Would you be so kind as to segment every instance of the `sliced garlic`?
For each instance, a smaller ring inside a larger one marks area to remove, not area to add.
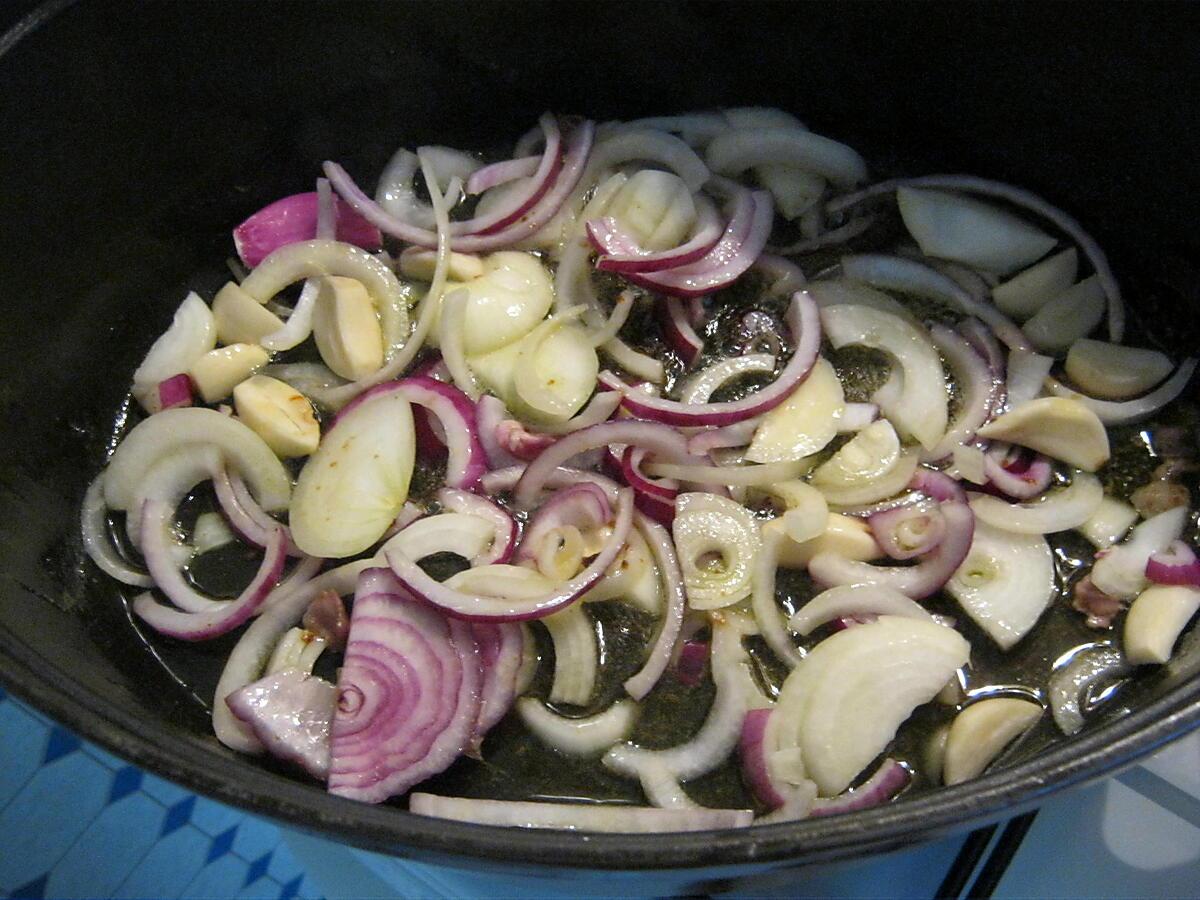
[[[422,281],[433,281],[437,259],[437,251],[415,246],[411,246],[402,251],[399,257],[399,268],[401,273],[409,278]],[[480,257],[451,251],[449,258],[448,278],[461,283],[484,275],[484,267]]]
[[[1096,511],[1077,530],[1098,549],[1108,548],[1124,538],[1139,517],[1137,512],[1129,503],[1105,495]]]
[[[212,303],[218,339],[222,344],[247,343],[259,343],[263,337],[283,328],[285,323],[234,282],[229,282],[217,292]]]
[[[784,512],[779,518],[788,537],[795,543],[802,543],[819,536],[826,530],[829,518],[827,503],[820,491],[802,480],[788,479],[756,490],[771,498],[784,507]]]
[[[269,353],[257,345],[246,343],[237,343],[210,351],[194,362],[187,374],[206,403],[213,403],[228,397],[235,387],[267,364],[269,360]]]
[[[313,314],[313,335],[322,358],[329,368],[338,375],[353,381],[366,377],[381,368],[384,359],[381,329],[371,297],[362,283],[354,279],[341,276],[326,276],[321,278],[319,291]]]
[[[1044,305],[1067,289],[1075,282],[1078,267],[1077,250],[1072,247],[1045,259],[992,289],[992,297],[996,306],[1008,316],[1024,321],[1039,311]]]
[[[1131,606],[1125,623],[1123,648],[1126,658],[1135,665],[1165,663],[1170,659],[1174,645],[1183,629],[1200,608],[1200,590],[1189,586],[1153,585],[1142,592]]]
[[[265,375],[256,375],[244,381],[232,391],[238,417],[261,437],[280,458],[307,456],[316,451],[320,438],[320,430],[311,402],[287,383]]]
[[[1085,337],[1099,325],[1107,305],[1107,298],[1097,276],[1093,275],[1069,288],[1044,305],[1023,327],[1025,334],[1039,351],[1053,353],[1063,353],[1076,341]]]
[[[1065,369],[1072,382],[1083,392],[1094,397],[1111,400],[1126,400],[1140,395],[1148,391],[1172,373],[1173,365],[1168,357],[1157,351],[1082,338],[1072,345],[1066,357]]]
[[[855,518],[832,512],[827,515],[824,529],[819,535],[803,542],[796,542],[788,536],[786,518],[779,518],[763,523],[762,530],[765,539],[775,533],[780,537],[778,563],[780,567],[791,569],[805,569],[812,557],[819,553],[830,552],[852,560],[869,561],[879,559],[884,555],[866,524]]]
[[[1015,739],[1029,730],[1043,714],[1043,708],[1031,700],[1008,697],[998,697],[974,702],[957,715],[951,727],[946,742],[943,769],[943,782],[947,785],[956,784],[976,777]]]
[[[1080,402],[1066,398],[1048,397],[1029,401],[1002,415],[976,432],[981,437],[1017,444],[1037,451],[1090,472],[1094,472],[1109,460],[1110,452],[1108,436],[1103,424],[1093,411]]]

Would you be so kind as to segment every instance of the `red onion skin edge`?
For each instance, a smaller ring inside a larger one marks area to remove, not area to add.
[[[245,542],[260,548],[265,548],[270,530],[276,527],[283,528],[287,537],[287,551],[289,556],[300,558],[306,555],[292,542],[289,529],[261,509],[241,480],[224,468],[214,475],[212,482],[220,511],[232,530]]]
[[[660,525],[639,516],[637,526],[652,552],[661,576],[665,597],[665,607],[659,632],[643,666],[636,674],[624,682],[625,691],[635,700],[642,700],[656,685],[670,664],[682,631],[686,602],[686,595],[682,573],[670,534]]]
[[[569,605],[593,587],[616,558],[628,535],[633,516],[632,491],[624,488],[619,494],[614,528],[604,547],[584,571],[562,586],[554,593],[535,601],[509,601],[466,594],[446,587],[429,576],[412,560],[395,550],[386,553],[389,564],[407,593],[443,610],[449,616],[472,621],[495,622],[522,621],[544,617]]]
[[[686,366],[690,367],[702,351],[704,346],[703,340],[696,332],[689,318],[688,311],[683,300],[675,297],[668,297],[665,303],[658,304],[656,308],[665,341],[681,358]]]
[[[588,221],[585,227],[589,240],[601,255],[596,264],[597,269],[625,274],[661,272],[697,263],[710,253],[725,231],[713,205],[705,198],[701,198],[704,202],[699,211],[697,222],[692,234],[683,244],[665,251],[652,252],[641,249],[632,237],[621,230],[616,220],[608,216]]]
[[[468,750],[477,756],[484,737],[508,712],[516,698],[518,686],[517,682],[524,652],[524,631],[518,623],[472,623],[471,627],[478,648],[482,674],[482,681],[479,712],[470,736]]]
[[[148,592],[134,599],[133,611],[157,631],[168,636],[191,642],[211,639],[226,634],[249,620],[263,604],[281,577],[287,556],[283,529],[276,529],[269,538],[262,562],[256,575],[240,596],[218,609],[201,612],[187,612],[162,606]]]
[[[902,791],[911,782],[911,774],[904,766],[892,759],[886,759],[870,779],[861,786],[830,799],[818,799],[810,812],[810,816],[826,816],[852,812],[875,807],[890,801]]]
[[[820,350],[821,330],[817,304],[806,291],[796,291],[787,314],[787,323],[796,343],[792,357],[773,383],[741,400],[719,403],[689,404],[643,395],[611,372],[601,372],[600,380],[603,387],[623,391],[622,405],[631,413],[640,419],[678,426],[726,426],[763,414],[782,404],[809,375],[817,359]]]
[[[187,374],[181,373],[165,379],[158,384],[157,391],[159,411],[175,408],[189,407],[193,405],[193,389],[191,379]]]
[[[1147,562],[1145,573],[1147,579],[1157,584],[1200,588],[1200,563],[1193,549],[1183,542],[1176,540],[1164,552],[1153,554]]]
[[[939,510],[926,508],[919,506],[902,506],[872,514],[868,519],[868,524],[878,544],[891,559],[906,560],[931,552],[941,542],[945,535],[945,521]],[[898,527],[912,518],[926,517],[930,519],[928,532],[919,546],[908,548],[902,546],[896,536]]]
[[[710,649],[707,641],[688,641],[683,644],[675,671],[676,679],[689,687],[694,687],[702,681],[706,670]]]
[[[580,453],[614,444],[620,444],[644,447],[661,458],[686,461],[690,464],[711,465],[711,460],[689,454],[686,447],[686,438],[674,429],[660,423],[623,419],[619,419],[584,428],[565,436],[528,464],[514,488],[514,501],[519,507],[527,509],[536,501],[547,481],[558,467]]]
[[[395,392],[401,394],[409,403],[426,409],[440,421],[445,432],[449,454],[445,482],[447,486],[469,490],[474,488],[489,467],[487,457],[479,438],[475,404],[461,391],[455,387],[424,376],[416,376],[380,384],[363,392],[341,409],[333,422],[332,429],[352,410],[374,398]]]
[[[270,204],[252,215],[233,230],[233,240],[239,257],[246,266],[253,268],[276,249],[286,245],[314,239],[317,231],[318,201],[317,191],[288,196]],[[337,239],[370,250],[378,250],[382,245],[381,232],[356,212],[346,201],[339,198],[336,205]]]
[[[772,811],[785,805],[786,799],[776,788],[771,779],[765,753],[764,739],[767,726],[774,709],[750,709],[743,720],[739,743],[739,755],[741,760],[743,775],[756,799]]]
[[[490,164],[483,167],[470,175],[464,187],[465,192],[469,195],[476,195],[493,188],[520,178],[533,177],[541,160],[540,156],[532,155]]]

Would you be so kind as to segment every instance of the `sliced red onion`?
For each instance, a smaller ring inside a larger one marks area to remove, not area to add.
[[[471,560],[472,565],[486,565],[509,562],[516,550],[519,528],[517,521],[505,510],[488,498],[469,492],[452,488],[442,488],[436,495],[437,500],[449,511],[472,515],[490,521],[495,529],[495,539],[486,553]]]
[[[637,417],[672,425],[701,426],[709,425],[718,426],[730,425],[767,412],[779,405],[807,378],[818,357],[821,338],[819,310],[811,296],[804,290],[794,293],[787,315],[787,324],[795,342],[793,355],[774,382],[746,398],[735,401],[692,405],[670,400],[645,396],[609,372],[602,372],[599,380],[606,387],[624,392],[623,406]]]
[[[705,455],[714,450],[738,447],[744,447],[749,444],[762,420],[760,416],[722,427],[704,429],[692,435],[688,441],[688,451],[696,455]]]
[[[613,515],[606,492],[597,485],[590,483],[581,483],[560,490],[538,508],[527,524],[523,538],[517,549],[515,560],[522,561],[536,558],[542,542],[551,532],[564,526],[573,526],[582,532],[596,529],[608,522]]]
[[[989,485],[1009,497],[1020,500],[1029,500],[1039,495],[1049,488],[1053,477],[1053,469],[1050,460],[1040,454],[1018,447],[997,443],[988,448],[984,457],[984,470]]]
[[[1171,543],[1166,550],[1151,555],[1147,563],[1145,572],[1147,579],[1158,584],[1200,587],[1200,561],[1193,549],[1181,540],[1176,540]]]
[[[624,682],[625,691],[636,700],[642,700],[656,685],[669,665],[681,632],[686,602],[684,582],[678,559],[669,533],[660,525],[647,519],[644,514],[636,517],[636,527],[652,552],[664,588],[665,606],[658,634],[645,662],[639,671]]]
[[[633,512],[632,492],[626,489],[619,492],[614,526],[601,551],[581,573],[549,594],[532,598],[504,599],[466,594],[439,583],[426,574],[416,563],[401,552],[389,550],[385,556],[403,586],[414,595],[458,618],[486,622],[519,621],[544,617],[568,605],[596,584],[620,552],[632,524]]]
[[[239,475],[222,466],[213,476],[212,483],[221,512],[235,533],[245,541],[257,547],[266,547],[270,535],[275,529],[283,528],[287,537],[287,551],[290,556],[299,557],[304,555],[291,540],[290,531],[281,523],[276,520],[258,504]]]
[[[409,799],[409,811],[420,815],[472,823],[540,829],[562,829],[587,832],[642,833],[672,833],[694,831],[715,831],[751,825],[754,814],[748,810],[696,808],[670,809],[622,805],[597,805],[589,803],[555,803],[489,800],[438,796],[425,793],[413,793]]]
[[[876,620],[880,615],[900,616],[928,620],[945,618],[933,616],[917,602],[890,588],[869,584],[852,584],[834,587],[822,592],[801,606],[789,620],[788,627],[795,633],[806,636],[822,625],[832,622],[840,629]]]
[[[233,230],[233,239],[239,257],[246,266],[253,268],[274,251],[282,246],[314,239],[316,235],[318,215],[318,192],[309,192],[289,196],[270,204],[252,215]],[[381,237],[378,229],[354,211],[345,201],[339,200],[337,211],[337,240],[375,251],[381,247]]]
[[[648,454],[646,448],[629,446],[625,448],[621,456],[620,465],[621,474],[626,483],[638,493],[648,494],[672,501],[679,492],[679,483],[671,479],[656,479],[646,475],[640,468]]]
[[[739,752],[743,775],[756,799],[770,810],[781,808],[786,802],[786,791],[781,791],[772,778],[768,763],[764,739],[769,721],[775,710],[768,708],[749,710],[744,717],[739,742]]]
[[[1105,255],[1097,242],[1074,218],[1031,192],[1015,186],[970,175],[933,175],[914,178],[898,179],[879,183],[856,193],[843,196],[828,204],[829,211],[834,212],[850,207],[870,197],[891,193],[902,186],[960,191],[998,198],[1025,209],[1047,220],[1069,236],[1084,252],[1092,266],[1108,299],[1108,328],[1110,339],[1118,344],[1123,339],[1125,315],[1120,289]]]
[[[255,577],[236,599],[222,602],[220,607],[198,612],[189,612],[164,606],[147,593],[141,595],[133,601],[133,611],[157,631],[180,640],[195,641],[211,639],[233,630],[251,618],[265,602],[281,576],[286,558],[286,543],[282,529],[277,529],[270,537],[259,569]],[[147,526],[169,514],[169,508],[158,501],[147,501],[144,512]],[[180,592],[174,580],[159,586],[174,603]],[[183,582],[182,576],[171,567],[179,582]],[[148,533],[146,544],[151,543]]]
[[[341,594],[352,593],[359,572],[372,565],[371,560],[360,560],[337,567],[316,577],[312,577],[322,561],[313,557],[302,561],[290,575],[273,590],[261,608],[261,613],[245,631],[228,657],[215,691],[212,706],[212,719],[214,732],[221,743],[240,752],[251,753],[260,752],[263,748],[248,727],[234,716],[223,701],[230,693],[258,679],[282,636],[299,621],[311,602],[324,591],[333,590]]]
[[[657,456],[668,459],[685,459],[696,464],[705,464],[705,459],[691,456],[687,450],[686,439],[675,429],[658,423],[632,420],[616,420],[582,429],[566,436],[547,449],[528,465],[514,489],[514,500],[519,507],[528,508],[534,504],[546,484],[546,480],[558,467],[582,452],[615,444],[642,447]]]
[[[621,393],[616,391],[600,391],[594,395],[587,405],[576,415],[565,422],[552,425],[538,426],[539,433],[554,435],[565,435],[607,421],[621,404]]]
[[[157,403],[157,409],[152,411],[156,412],[175,408],[190,407],[193,403],[193,395],[191,378],[186,374],[178,374],[161,381],[156,387]]]
[[[690,235],[684,243],[665,251],[651,251],[643,249],[633,236],[624,231],[613,216],[604,216],[586,222],[586,229],[589,240],[601,254],[596,263],[597,270],[624,273],[651,273],[674,269],[696,263],[708,255],[726,231],[715,205],[707,197],[696,195],[697,219]]]
[[[470,737],[470,747],[478,752],[483,738],[509,711],[519,690],[518,678],[524,658],[526,636],[524,627],[518,623],[471,623],[471,629],[477,643],[482,671],[482,683],[479,712]]]
[[[1005,377],[1007,356],[992,332],[984,323],[975,318],[969,318],[958,324],[957,331],[986,363],[994,379],[1002,385]]]
[[[545,146],[536,170],[530,177],[527,185],[511,193],[489,213],[451,226],[451,233],[457,235],[487,234],[500,231],[515,222],[532,209],[553,185],[563,165],[561,153],[562,137],[556,118],[547,112],[538,120],[545,136]]]
[[[818,553],[809,563],[809,574],[822,585],[854,584],[877,584],[892,588],[914,599],[928,597],[942,588],[961,564],[969,551],[974,531],[974,515],[964,502],[946,502],[941,508],[945,523],[945,537],[933,551],[923,557],[917,565],[904,567],[886,567],[844,558],[828,552]]]
[[[703,678],[708,662],[710,651],[708,641],[690,640],[684,643],[675,666],[676,677],[680,682],[692,687],[698,685]]]
[[[937,324],[930,329],[930,338],[953,372],[961,392],[961,401],[958,412],[944,435],[932,449],[922,454],[928,460],[940,460],[950,455],[956,446],[967,445],[973,441],[977,430],[987,422],[997,404],[996,396],[1001,383],[985,361],[964,337],[943,325]]]
[[[776,364],[775,356],[763,353],[749,353],[740,356],[730,357],[716,362],[686,379],[681,387],[680,398],[683,403],[693,405],[708,404],[713,393],[726,383],[736,378],[749,374],[764,374],[774,372]]]
[[[496,426],[494,438],[496,444],[511,458],[527,462],[534,459],[558,439],[552,435],[542,434],[529,431],[520,421],[513,419],[504,419]]]
[[[494,469],[521,464],[521,460],[508,451],[500,442],[498,437],[501,424],[511,418],[503,401],[493,395],[485,394],[478,399],[476,406],[476,417],[479,440],[484,449],[489,468]]]
[[[711,771],[723,762],[737,745],[743,720],[752,698],[759,695],[746,665],[748,657],[740,644],[742,635],[732,627],[716,626],[714,630],[714,641],[721,640],[738,646],[728,646],[721,653],[715,645],[712,657],[714,680],[717,686],[716,697],[700,730],[688,741],[665,750],[650,750],[630,744],[619,744],[610,749],[601,760],[609,769],[628,776],[641,778],[646,767],[663,767],[667,773],[680,781],[687,781]]]
[[[1180,364],[1174,374],[1153,391],[1138,398],[1123,402],[1099,400],[1074,391],[1053,378],[1047,379],[1047,387],[1053,395],[1077,400],[1089,408],[1107,425],[1122,425],[1140,421],[1155,413],[1177,398],[1187,386],[1195,371],[1199,360],[1195,358],[1188,358]]]
[[[544,156],[530,155],[506,160],[484,166],[471,174],[465,183],[465,192],[469,195],[478,195],[492,188],[523,178],[533,178]]]
[[[625,273],[625,277],[635,283],[659,292],[682,297],[696,297],[711,293],[732,283],[754,263],[765,247],[773,221],[773,208],[770,194],[765,191],[751,191],[719,178],[715,183],[734,198],[734,209],[727,226],[719,241],[700,259],[688,265],[656,272]]]
[[[484,234],[451,236],[450,248],[456,252],[479,253],[511,246],[534,234],[555,216],[578,183],[591,148],[594,135],[594,124],[588,120],[575,127],[568,139],[561,169],[554,183],[524,215],[502,229]],[[429,248],[437,247],[437,237],[434,232],[415,227],[389,214],[370,199],[338,164],[327,161],[322,168],[337,193],[363,217],[385,232],[405,242]]]
[[[104,473],[102,472],[91,483],[85,495],[81,510],[81,531],[84,550],[102,571],[125,584],[137,587],[151,587],[155,584],[153,578],[130,565],[119,553],[111,540],[108,530],[107,507],[105,503],[103,488]]]
[[[677,352],[686,366],[692,365],[703,350],[704,341],[694,330],[685,302],[677,297],[668,297],[664,303],[658,306],[664,339],[673,351]]]
[[[809,816],[821,816],[841,814],[875,807],[891,801],[908,785],[912,777],[908,769],[894,759],[887,758],[868,781],[835,797],[827,799],[816,799],[810,811]]]
[[[931,553],[945,537],[946,527],[945,519],[937,503],[926,501],[922,503],[881,512],[870,516],[868,523],[879,546],[891,559],[904,560]]]
[[[337,591],[327,590],[318,595],[309,605],[301,619],[303,627],[325,641],[331,650],[341,651],[345,647],[349,631],[349,618],[345,605]]]
[[[382,384],[363,392],[340,410],[334,424],[353,409],[368,399],[396,391],[410,403],[427,409],[440,423],[446,435],[448,454],[445,482],[447,486],[469,490],[478,484],[481,475],[488,470],[487,460],[478,432],[475,404],[464,394],[456,388],[427,377],[416,376]]]
[[[846,277],[875,287],[918,295],[943,303],[969,316],[975,316],[987,324],[1001,341],[1013,349],[1028,350],[1032,349],[1021,329],[993,306],[977,300],[947,276],[917,261],[884,254],[856,254],[843,257],[841,263],[843,272]]]
[[[447,768],[467,745],[479,713],[481,671],[477,649],[469,625],[440,615],[438,611],[405,595],[388,573],[372,568],[362,574],[356,595],[349,642],[339,675],[337,704],[333,721],[328,785],[330,793],[367,802],[380,802]]]
[[[299,765],[316,778],[324,780],[329,769],[330,729],[337,693],[335,686],[326,680],[315,677],[298,668],[288,668],[244,687],[228,695],[224,700],[234,715],[250,727],[256,737],[271,755]]]
[[[953,502],[962,503],[966,501],[966,493],[959,483],[944,473],[922,467],[918,467],[909,484],[910,488],[941,502]]]
[[[611,503],[615,503],[620,486],[610,478],[593,471],[566,467],[557,467],[545,480],[544,489],[553,490],[566,486],[583,482],[595,483],[604,489]],[[483,476],[480,487],[489,495],[496,495],[513,489],[529,467],[523,464],[492,471]]]

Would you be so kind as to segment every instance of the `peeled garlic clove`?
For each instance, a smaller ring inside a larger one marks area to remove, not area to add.
[[[1110,458],[1110,450],[1108,436],[1103,424],[1094,412],[1080,402],[1066,398],[1051,397],[1031,400],[1002,415],[976,432],[980,437],[1017,444],[1090,472],[1096,471]]]
[[[1005,282],[992,289],[992,297],[996,306],[1008,316],[1024,321],[1039,311],[1044,305],[1070,287],[1075,281],[1078,267],[1077,250],[1071,247],[1032,266]]]
[[[1138,665],[1168,662],[1178,636],[1200,607],[1200,590],[1187,586],[1153,585],[1142,592],[1131,606],[1125,623],[1123,648],[1128,662]]]
[[[1172,373],[1173,366],[1169,358],[1157,351],[1086,339],[1075,341],[1069,350],[1065,365],[1066,372],[1075,386],[1088,395],[1108,400],[1124,400],[1138,396],[1148,391]]]
[[[1093,275],[1069,288],[1045,304],[1023,327],[1025,334],[1038,350],[1047,353],[1063,353],[1078,340],[1085,337],[1099,325],[1107,305],[1107,298],[1097,276]]]
[[[326,365],[339,376],[353,381],[364,378],[376,371],[383,365],[382,332],[373,303],[364,285],[357,280],[341,276],[327,276],[322,278],[313,316],[313,332],[317,347]]]
[[[1125,536],[1137,521],[1139,517],[1138,513],[1129,503],[1105,495],[1096,511],[1077,530],[1098,549],[1104,549],[1113,546]]]
[[[803,542],[796,542],[789,537],[786,517],[774,519],[763,524],[762,528],[764,539],[777,531],[780,538],[778,563],[781,568],[804,569],[817,553],[830,552],[851,560],[868,561],[879,559],[884,555],[866,524],[855,518],[832,512],[827,517],[824,529],[819,535]]]
[[[206,353],[193,363],[187,374],[206,403],[213,403],[228,397],[235,387],[266,365],[269,360],[269,353],[257,345],[246,343],[235,343]]]
[[[1005,747],[1032,727],[1042,715],[1043,708],[1034,701],[1008,697],[1000,697],[975,702],[958,714],[951,727],[946,743],[943,770],[943,782],[947,785],[956,784],[979,776]]]
[[[280,458],[307,456],[316,451],[320,438],[320,429],[311,404],[302,394],[286,383],[266,375],[255,375],[234,388],[233,395],[237,416],[261,437]]]
[[[263,337],[284,327],[284,322],[233,282],[229,282],[217,292],[211,305],[216,326],[218,340],[223,344],[246,343],[258,343]]]
[[[399,257],[399,267],[402,274],[409,278],[422,281],[432,281],[436,269],[437,251],[415,246],[411,246],[402,251]],[[484,267],[480,258],[473,255],[451,252],[449,256],[448,278],[460,282],[480,277],[484,274]]]

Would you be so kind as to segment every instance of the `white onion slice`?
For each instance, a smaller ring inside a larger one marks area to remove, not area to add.
[[[752,608],[761,633],[768,645],[779,659],[790,668],[798,664],[802,656],[783,626],[782,617],[776,598],[776,580],[782,534],[764,532],[762,536],[762,548],[759,553],[752,572]]]
[[[762,546],[758,525],[751,513],[742,505],[726,498],[704,493],[683,493],[676,498],[676,514],[673,526],[673,536],[683,573],[690,609],[714,609],[730,605],[751,595],[753,566]]]
[[[977,523],[970,550],[945,587],[974,621],[1004,650],[1008,650],[1031,630],[1057,593],[1053,552],[1041,534],[1018,534],[995,527],[980,519]]]
[[[734,175],[762,166],[784,166],[818,174],[841,187],[852,186],[867,180],[866,163],[858,153],[846,145],[810,132],[797,129],[759,128],[737,128],[715,135],[706,148],[706,160],[710,168],[719,174]]]
[[[1037,500],[1013,505],[993,496],[979,495],[971,497],[970,505],[979,520],[996,528],[1021,534],[1038,535],[1069,530],[1084,524],[1097,510],[1104,496],[1102,484],[1093,474],[1075,470],[1070,486],[1049,493]]]
[[[895,360],[903,375],[903,387],[895,402],[880,405],[888,417],[900,430],[916,439],[928,450],[933,448],[946,432],[948,402],[944,374],[940,358],[925,332],[894,315],[878,310],[856,305],[839,305],[824,308],[821,312],[821,322],[828,340],[837,349],[853,344],[883,351]]]
[[[541,702],[529,696],[516,701],[516,710],[525,726],[545,744],[562,753],[572,756],[588,756],[601,752],[629,736],[636,721],[638,709],[636,704],[627,700],[618,701],[600,713],[583,718],[566,718],[551,711]]]
[[[554,644],[555,662],[554,678],[550,694],[551,702],[585,706],[593,693],[599,663],[596,630],[582,604],[574,604],[541,620],[546,627]]]
[[[856,254],[842,258],[841,264],[844,276],[879,288],[913,294],[942,303],[967,315],[976,317],[987,324],[1001,341],[1012,348],[1029,349],[1029,342],[1019,328],[993,306],[977,300],[949,277],[922,263],[900,257],[881,254]]]
[[[1088,693],[1099,683],[1121,679],[1130,671],[1130,665],[1120,650],[1109,644],[1100,643],[1077,648],[1066,660],[1058,662],[1050,679],[1047,692],[1049,702],[1055,723],[1066,735],[1073,735],[1082,729],[1085,723],[1083,704]]]
[[[167,410],[143,420],[125,436],[110,459],[105,474],[104,488],[105,500],[111,509],[129,511],[144,476],[156,462],[191,445],[207,445],[219,450],[226,460],[248,483],[253,494],[264,510],[275,511],[287,508],[291,492],[291,480],[278,458],[258,435],[238,420],[212,409],[193,407]]]
[[[216,346],[217,332],[214,316],[207,304],[194,292],[190,292],[176,311],[171,324],[164,333],[157,338],[133,376],[135,394],[147,392],[174,375],[187,372],[195,361]]]
[[[726,809],[663,809],[637,806],[505,801],[447,797],[415,792],[409,796],[409,811],[420,815],[479,824],[589,832],[636,833],[670,833],[692,831],[714,831],[747,826],[753,822],[753,811]]]
[[[887,615],[934,621],[934,616],[918,603],[905,595],[886,586],[866,584],[854,584],[833,587],[818,594],[798,609],[788,621],[788,629],[804,637],[822,625],[840,618]]]
[[[88,555],[102,571],[125,584],[137,587],[151,587],[155,584],[153,578],[130,565],[117,551],[108,532],[107,510],[103,490],[105,474],[101,473],[90,483],[81,508],[81,531],[84,548]]]
[[[686,378],[680,387],[680,398],[684,403],[695,404],[707,403],[715,391],[729,381],[750,374],[765,374],[774,372],[776,363],[775,357],[769,354],[747,354],[742,356],[726,358]]]
[[[642,700],[659,680],[670,662],[681,632],[686,604],[686,596],[682,574],[670,535],[662,526],[640,514],[635,517],[636,530],[643,538],[653,556],[657,572],[649,571],[657,594],[658,575],[661,575],[666,602],[658,635],[642,668],[623,685],[627,693],[636,700]]]
[[[845,403],[843,388],[832,365],[825,358],[818,358],[809,375],[782,404],[767,413],[760,423],[746,452],[746,459],[756,463],[777,463],[805,458],[824,449],[839,431]]]
[[[385,533],[406,501],[415,453],[412,410],[400,391],[391,390],[368,398],[342,414],[300,472],[289,519],[293,540],[300,549],[318,557],[333,558],[350,556],[366,550]]]
[[[1090,575],[1093,583],[1099,590],[1117,599],[1131,599],[1142,591],[1148,583],[1145,574],[1146,566],[1151,556],[1164,550],[1174,541],[1179,539],[1188,521],[1189,510],[1185,507],[1176,507],[1149,518],[1135,527],[1130,535],[1123,543],[1098,553]]]
[[[1009,408],[1015,408],[1038,397],[1054,363],[1053,357],[1041,355],[1034,352],[1014,349],[1010,351],[1008,359],[1007,400]]]
[[[1186,388],[1194,373],[1199,359],[1189,357],[1179,365],[1174,374],[1153,391],[1139,398],[1121,402],[1095,399],[1074,391],[1053,378],[1046,379],[1047,388],[1056,396],[1077,400],[1089,408],[1107,425],[1122,425],[1140,421],[1155,413],[1177,398]]]

